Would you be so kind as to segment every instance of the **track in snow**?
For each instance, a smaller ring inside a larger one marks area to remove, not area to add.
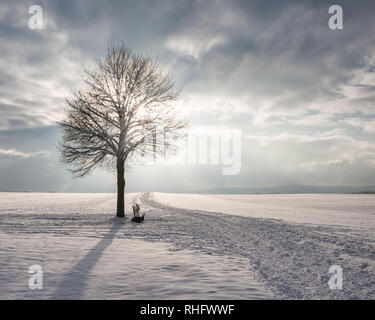
[[[211,254],[235,255],[248,258],[252,266],[257,271],[258,280],[262,282],[279,297],[297,299],[375,299],[375,240],[367,235],[351,234],[349,229],[338,227],[316,226],[309,226],[288,223],[278,220],[245,217],[176,208],[156,202],[149,193],[141,195],[140,200],[150,212],[150,217],[156,217],[160,224],[153,230],[148,230],[146,238],[161,238],[184,248],[191,248]],[[338,264],[343,268],[344,282],[343,290],[330,290],[328,284],[330,275],[328,271],[330,266]]]
[[[143,224],[130,223],[129,219],[132,214],[127,211],[127,220],[114,219],[115,194],[0,194],[0,298],[22,298],[27,297],[30,292],[21,292],[27,283],[28,276],[25,268],[36,261],[47,265],[52,272],[49,276],[49,288],[41,298],[69,298],[70,287],[75,283],[81,285],[73,289],[77,298],[169,298],[178,297],[202,299],[206,298],[251,299],[279,298],[300,299],[375,299],[375,243],[373,236],[365,233],[359,234],[349,228],[325,226],[309,226],[276,220],[238,216],[202,211],[176,208],[156,202],[151,193],[126,195],[127,209],[132,201],[140,202],[142,211],[146,212],[146,220]],[[331,291],[328,286],[329,266],[337,264],[343,268],[344,278],[343,290]],[[138,265],[146,270],[147,277],[140,283],[131,283],[132,274],[137,274]],[[132,250],[134,241],[138,241],[139,250]],[[168,286],[174,278],[176,288]],[[212,279],[218,286],[212,289]],[[158,275],[163,275],[166,270],[165,277],[159,280]],[[154,242],[148,246],[146,241]],[[129,276],[126,270],[132,270]]]

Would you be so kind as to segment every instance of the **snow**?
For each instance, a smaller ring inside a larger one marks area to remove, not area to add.
[[[248,279],[251,275],[246,259],[204,255],[188,250],[176,250],[173,246],[163,243],[152,243],[136,239],[117,238],[115,232],[123,227],[115,223],[105,238],[70,236],[44,236],[42,245],[39,235],[23,235],[15,237],[12,246],[8,240],[3,246],[1,251],[2,271],[0,282],[0,299],[129,299],[189,299],[193,297],[198,299],[209,298],[216,299],[266,298],[265,292],[260,292],[252,287]],[[40,264],[44,270],[43,290],[29,290],[28,285],[29,275],[26,270],[33,264]],[[235,272],[237,277],[231,278]]]
[[[375,299],[375,251],[374,226],[375,198],[369,195],[201,195],[149,193],[141,194],[126,194],[127,220],[114,218],[116,201],[115,194],[66,194],[0,193],[0,299],[252,299]],[[38,263],[44,270],[44,288],[40,290],[29,290],[27,268]],[[330,290],[328,285],[329,275],[328,270],[331,265],[340,265],[343,269],[343,290]],[[132,201],[140,203],[142,212],[146,212],[146,220],[143,224],[130,223]]]
[[[148,234],[149,229],[161,227],[153,224],[162,217],[149,213],[145,224],[134,224],[114,217],[115,199],[114,194],[32,194],[0,193],[0,299],[241,299],[259,299],[272,298],[273,294],[256,281],[248,259],[234,256],[205,254],[197,250],[184,249]],[[44,272],[43,289],[30,290],[27,284],[31,275],[27,272],[30,266],[36,264],[40,265]],[[130,217],[130,205],[136,194],[126,194],[128,213]]]
[[[360,229],[375,230],[375,199],[374,195],[359,194],[294,194],[290,195],[284,194],[234,195],[212,194],[186,194],[154,193],[154,197],[160,202],[166,204],[176,207],[194,210],[201,210],[250,217],[261,218],[280,219],[288,222],[308,224],[331,225],[343,226]]]

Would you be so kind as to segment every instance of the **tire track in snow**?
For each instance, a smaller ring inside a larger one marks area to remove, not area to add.
[[[193,210],[172,207],[155,201],[150,193],[140,195],[139,200],[156,220],[164,218],[160,230],[164,232],[155,236],[171,242],[180,247],[199,250],[211,254],[235,255],[248,258],[260,281],[280,297],[292,299],[375,299],[375,257],[374,242],[369,242],[367,237],[349,236],[345,229],[322,226],[310,226],[288,223],[278,220],[243,217]],[[338,264],[344,269],[344,290],[330,290],[328,284],[329,276],[328,272],[330,265]]]

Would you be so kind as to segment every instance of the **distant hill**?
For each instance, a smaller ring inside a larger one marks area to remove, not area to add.
[[[272,194],[278,193],[283,194],[338,194],[336,193],[345,194],[351,193],[360,194],[371,194],[375,193],[375,186],[322,186],[300,185],[286,185],[282,186],[259,188],[215,188],[211,189],[197,190],[190,193],[198,193],[207,194],[211,193],[222,194]]]
[[[375,194],[375,186],[322,186],[300,185],[285,185],[281,186],[258,188],[249,188],[245,187],[229,188],[217,188],[194,190],[188,190],[184,189],[176,190],[155,190],[153,191],[159,192],[184,193],[203,194]],[[22,192],[26,193],[34,191],[22,190],[21,191],[15,190],[0,190],[0,192]],[[152,190],[133,190],[130,192],[147,192]],[[50,191],[44,191],[46,193],[53,193],[57,192],[52,190]],[[42,193],[43,191],[37,191]]]
[[[375,194],[375,191],[361,191],[359,192],[353,192],[350,194]]]

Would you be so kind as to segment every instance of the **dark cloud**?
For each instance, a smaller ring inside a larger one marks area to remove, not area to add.
[[[176,166],[169,167],[151,166],[141,170],[136,169],[129,175],[131,190],[158,190],[169,191],[186,189],[195,190],[205,187],[274,185],[288,183],[327,184],[367,184],[374,176],[375,92],[375,21],[373,17],[375,6],[373,1],[334,1],[344,9],[344,30],[330,31],[328,25],[330,1],[291,0],[281,1],[246,0],[218,1],[185,0],[127,1],[13,1],[0,3],[0,39],[2,46],[0,57],[0,169],[1,178],[0,188],[70,191],[113,191],[113,177],[104,173],[82,180],[72,180],[58,161],[56,146],[60,136],[54,124],[62,117],[65,106],[64,99],[72,89],[80,86],[79,76],[83,69],[104,53],[109,42],[123,41],[136,51],[157,56],[163,68],[174,75],[178,88],[182,89],[180,111],[190,118],[192,126],[223,126],[241,129],[244,134],[253,137],[253,147],[243,154],[242,175],[222,177],[220,168],[207,166],[186,167]],[[47,27],[42,30],[28,29],[28,7],[39,3],[43,8]],[[171,172],[174,178],[165,185],[163,177]],[[321,139],[321,134],[331,138]],[[308,136],[315,138],[307,141]]]

